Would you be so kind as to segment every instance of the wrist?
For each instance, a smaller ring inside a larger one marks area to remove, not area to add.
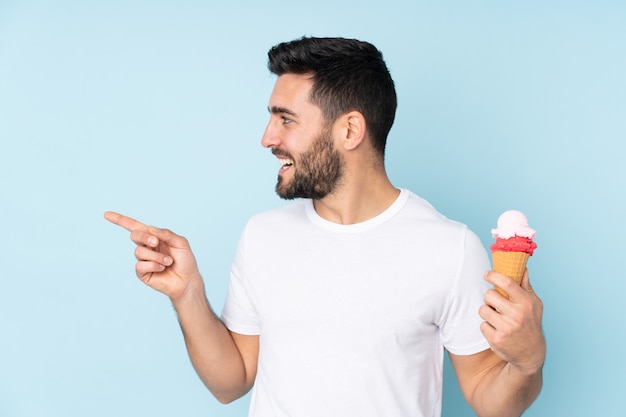
[[[170,296],[170,300],[176,311],[180,311],[208,304],[203,283],[201,277],[188,285],[181,294],[174,296]]]
[[[528,362],[520,364],[508,363],[509,369],[524,378],[531,379],[537,377],[541,377],[543,368],[544,361],[543,359],[535,362]]]

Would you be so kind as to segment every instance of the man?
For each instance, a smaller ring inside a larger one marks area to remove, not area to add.
[[[194,257],[186,239],[167,230],[151,227],[111,211],[104,217],[130,231],[137,259],[136,273],[143,282],[168,296],[176,309],[193,367],[210,391],[222,402],[234,401],[254,387],[250,416],[439,416],[441,411],[443,353],[447,349],[465,397],[479,416],[520,416],[541,391],[545,344],[541,328],[542,304],[531,288],[527,273],[520,287],[501,274],[490,271],[487,255],[476,236],[463,225],[447,219],[414,193],[393,187],[384,170],[385,140],[395,117],[396,101],[395,87],[380,53],[372,44],[346,39],[304,38],[275,46],[269,53],[269,69],[278,76],[269,101],[270,119],[261,142],[280,160],[276,193],[297,202],[251,217],[243,233],[231,271],[229,292],[221,318],[211,311]],[[495,284],[510,294],[508,300],[490,288]]]

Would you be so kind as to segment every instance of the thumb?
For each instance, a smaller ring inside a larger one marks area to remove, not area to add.
[[[528,269],[526,269],[522,278],[520,284],[521,287],[528,292],[533,292],[533,289],[530,282]]]

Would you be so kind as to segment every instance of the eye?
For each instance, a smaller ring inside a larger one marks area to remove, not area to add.
[[[282,121],[283,119],[283,124],[288,124],[293,122],[293,120],[283,115],[284,116],[281,116]]]

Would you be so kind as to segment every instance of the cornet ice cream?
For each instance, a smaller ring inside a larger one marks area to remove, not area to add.
[[[497,228],[491,230],[492,236],[497,240],[491,246],[493,266],[494,270],[508,276],[519,284],[524,274],[529,256],[532,256],[537,245],[533,240],[536,233],[535,229],[530,228],[526,217],[522,212],[515,210],[508,210],[501,214],[497,222]],[[496,288],[502,295],[508,298],[507,294],[499,288]]]

